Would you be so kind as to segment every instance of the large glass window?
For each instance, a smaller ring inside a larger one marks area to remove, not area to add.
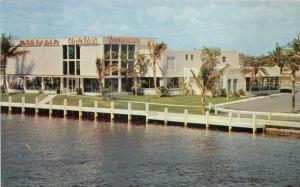
[[[41,90],[41,84],[42,80],[41,82],[41,77],[33,77],[35,78],[30,77],[28,79],[27,77],[26,83],[27,89],[30,90]]]
[[[68,65],[67,61],[63,61],[63,74],[66,75],[68,74]]]
[[[133,79],[131,78],[122,78],[122,91],[125,92],[130,92],[131,90],[132,85],[133,87]]]
[[[80,75],[80,61],[76,61],[76,75]]]
[[[111,69],[112,75],[113,75],[117,76],[118,74],[118,67],[117,69],[118,65],[118,61],[113,61],[112,64],[112,68]]]
[[[118,58],[119,46],[118,44],[113,44],[112,47],[112,59],[117,59]]]
[[[128,45],[128,57],[129,59],[133,59],[134,57],[135,46],[133,45]]]
[[[63,45],[63,59],[67,59],[67,45]]]
[[[80,46],[78,45],[76,45],[76,59],[80,59]]]
[[[87,78],[85,78],[84,81],[84,92],[99,92],[99,83],[97,79]]]
[[[68,49],[69,55],[69,59],[74,59],[75,57],[75,46],[73,45],[69,45]]]
[[[106,59],[110,59],[110,45],[109,44],[105,44],[104,47],[105,60]]]
[[[46,77],[44,78],[45,90],[56,90],[60,88],[60,78],[48,77]]]
[[[71,75],[75,75],[75,65],[74,61],[69,61],[69,74]]]
[[[127,45],[121,45],[121,49],[122,55],[128,56],[127,55]]]

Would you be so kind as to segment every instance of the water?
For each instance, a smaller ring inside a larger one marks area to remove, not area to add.
[[[268,137],[260,134],[255,137],[251,134],[243,133],[234,133],[230,135],[226,132],[208,131],[197,129],[186,129],[179,127],[170,127],[151,125],[130,125],[117,123],[113,124],[87,121],[65,120],[60,118],[34,117],[15,115],[8,116],[2,113],[2,170],[2,186],[110,186],[254,186],[283,186],[287,185],[300,186],[300,139],[289,137]]]

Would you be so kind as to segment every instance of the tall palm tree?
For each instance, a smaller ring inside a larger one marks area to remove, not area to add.
[[[201,98],[201,112],[205,114],[206,108],[205,110],[206,102],[206,95],[207,91],[211,91],[216,88],[217,81],[221,78],[224,71],[227,67],[227,66],[219,70],[216,67],[219,62],[218,58],[221,54],[220,49],[216,48],[208,48],[206,47],[201,50],[202,56],[202,64],[198,73],[197,75],[192,69],[191,72],[192,74],[194,79],[197,86],[200,90]]]
[[[290,43],[289,44],[288,53],[289,59],[290,60],[285,63],[285,67],[291,72],[292,92],[292,112],[295,112],[295,95],[296,89],[295,85],[296,81],[296,71],[299,71],[300,61],[300,39],[299,35]]]
[[[153,76],[154,80],[155,91],[156,95],[160,95],[159,94],[157,86],[156,68],[156,67],[158,64],[158,60],[161,59],[163,52],[167,49],[167,45],[163,42],[159,43],[152,42],[148,42],[148,49],[149,47],[150,56],[152,63]]]
[[[292,93],[292,112],[295,112],[295,94],[296,90],[295,86],[296,80],[296,71],[299,71],[300,59],[300,41],[299,34],[290,44],[289,42],[288,48],[284,48],[280,47],[277,43],[275,48],[270,54],[269,52],[268,60],[273,66],[276,65],[281,68],[280,69],[281,73],[283,72],[287,72],[289,73],[291,77]]]
[[[260,77],[265,76],[269,76],[269,75],[265,67],[269,64],[266,63],[265,57],[263,56],[256,57],[254,56],[245,56],[243,62],[243,67],[241,71],[242,74],[245,75],[250,74],[251,78],[251,82],[250,89],[251,91],[252,89],[253,84],[257,84],[257,78]]]
[[[3,88],[5,93],[7,94],[8,92],[6,81],[6,70],[8,59],[11,58],[18,57],[16,56],[22,55],[28,52],[29,51],[21,50],[19,49],[21,45],[20,44],[16,45],[13,44],[13,40],[12,36],[5,36],[7,35],[3,33],[1,37],[1,42],[0,40],[1,45],[1,49],[0,64],[1,71],[3,74]]]
[[[110,61],[110,63],[106,65],[105,63],[105,59],[112,56],[112,52],[108,51],[108,52],[104,54],[104,58],[101,58],[97,57],[96,60],[95,65],[96,63],[96,70],[98,75],[98,79],[100,95],[101,99],[104,100],[105,98],[105,88],[104,81],[105,83],[105,78],[110,72],[111,71],[118,71],[118,66],[113,64]]]

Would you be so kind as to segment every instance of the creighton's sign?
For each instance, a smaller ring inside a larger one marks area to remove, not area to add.
[[[77,38],[73,37],[72,37],[68,39],[68,44],[71,45],[77,45],[88,46],[99,45],[98,39],[96,37],[92,37],[86,36],[84,37]]]
[[[138,38],[134,38],[120,37],[107,37],[108,43],[111,43],[109,44],[114,43],[138,43],[139,41],[139,39]]]
[[[59,45],[59,41],[55,39],[29,39],[25,40],[20,40],[20,45],[26,47],[31,47],[48,46],[57,46]]]

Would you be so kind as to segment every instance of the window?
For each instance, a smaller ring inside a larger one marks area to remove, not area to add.
[[[63,45],[63,59],[67,59],[67,45]]]
[[[69,55],[69,59],[74,59],[75,57],[75,46],[73,45],[69,45],[68,48]]]
[[[188,60],[188,54],[185,55],[185,60]]]
[[[114,67],[118,67],[118,61],[113,61],[112,64],[112,68],[111,69],[112,75],[113,75],[117,76],[118,74],[118,68],[116,68]]]
[[[117,44],[113,44],[112,47],[112,59],[118,59],[119,45]]]
[[[222,58],[222,62],[226,62],[226,56],[223,56]]]
[[[127,55],[127,45],[121,45],[121,51],[122,55],[128,56]]]
[[[167,56],[166,66],[165,64],[166,71],[171,72],[175,70],[175,57],[173,56]]]
[[[80,75],[80,61],[76,61],[76,75]]]
[[[76,45],[76,59],[80,59],[80,46],[78,45]]]
[[[110,59],[110,45],[106,44],[104,47],[105,59]]]
[[[84,81],[84,92],[99,92],[99,84],[97,79],[87,78],[85,78]]]
[[[67,61],[63,61],[63,74],[66,75],[68,74],[68,65]]]
[[[191,55],[191,59],[192,61],[194,56],[192,55]]]
[[[134,57],[135,46],[133,45],[128,45],[128,57],[129,59],[133,59]]]
[[[74,75],[75,73],[75,65],[74,61],[69,61],[69,73],[70,75]]]

